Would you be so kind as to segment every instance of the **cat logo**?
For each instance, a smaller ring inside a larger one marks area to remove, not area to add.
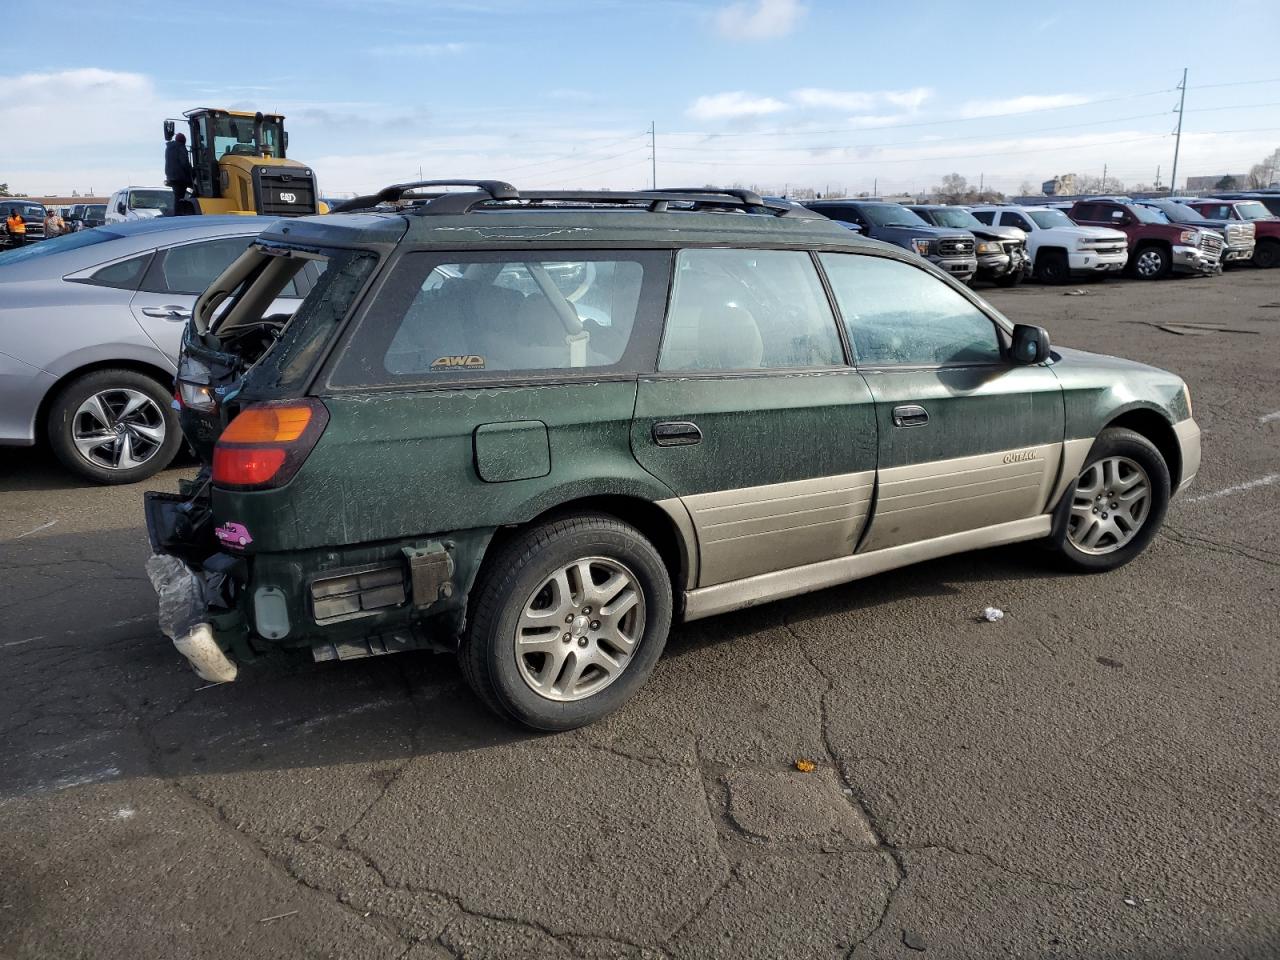
[[[450,355],[440,357],[432,362],[431,369],[435,370],[440,369],[466,368],[473,369],[484,369],[485,361],[483,357],[476,355]]]
[[[296,202],[296,194],[289,192],[283,192],[279,194],[280,201],[288,203],[292,203]]]

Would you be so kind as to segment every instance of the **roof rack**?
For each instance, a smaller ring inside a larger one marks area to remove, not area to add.
[[[455,186],[465,186],[474,187],[483,192],[484,199],[517,199],[519,195],[515,187],[503,181],[461,179],[463,180],[422,180],[390,185],[375,194],[355,197],[336,206],[331,212],[348,212],[369,209],[383,203],[393,203],[401,200],[405,193],[423,188]],[[436,194],[432,196],[443,196],[443,194]],[[474,195],[467,192],[466,196]]]
[[[376,194],[358,197],[337,205],[333,211],[337,213],[368,209],[383,203],[394,203],[403,200],[408,192],[425,188],[455,186],[470,186],[478,188],[471,191],[438,192],[412,197],[414,214],[428,216],[467,214],[478,208],[499,209],[516,207],[523,208],[544,205],[635,207],[642,206],[650,212],[667,212],[672,204],[691,211],[730,210],[784,216],[796,210],[790,202],[764,199],[754,192],[743,189],[694,188],[690,187],[642,191],[606,191],[577,190],[520,192],[508,182],[484,180],[431,180],[392,185]]]

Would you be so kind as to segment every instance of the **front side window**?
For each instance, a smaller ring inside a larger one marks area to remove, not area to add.
[[[1017,227],[1031,233],[1034,229],[1031,223],[1020,214],[1011,212],[1006,212],[1001,214],[1001,225]],[[1033,220],[1043,228],[1047,225],[1040,220],[1036,213],[1031,214]]]
[[[661,371],[708,371],[843,366],[843,351],[832,312],[809,254],[802,251],[699,249],[679,252],[659,364]]]
[[[854,254],[824,253],[819,256],[826,271],[854,347],[856,361],[863,365],[937,366],[951,364],[990,364],[1002,360],[1001,347],[994,322],[945,282],[916,267],[892,259]]]
[[[665,288],[666,253],[607,254],[570,251],[535,258],[513,253],[478,254],[466,259],[414,252],[404,256],[345,351],[333,382],[354,385],[386,384],[405,378],[447,385],[458,380],[521,372],[533,374],[575,371],[638,372],[633,344],[638,315],[657,313]]]

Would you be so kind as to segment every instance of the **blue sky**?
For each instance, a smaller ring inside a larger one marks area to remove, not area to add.
[[[1131,184],[1169,177],[1177,86],[1184,65],[1191,71],[1179,176],[1242,172],[1280,145],[1280,5],[1273,0],[1201,3],[980,4],[687,0],[543,0],[305,0],[288,4],[223,0],[213,5],[114,0],[4,0],[6,53],[0,72],[0,180],[33,194],[111,189],[162,181],[161,120],[196,105],[253,107],[286,113],[293,155],[315,167],[326,193],[362,191],[418,176],[498,176],[523,186],[647,187],[650,176],[648,125],[656,122],[659,184],[749,183],[779,191],[787,184],[881,191],[924,189],[952,171],[1010,192],[1060,173],[1109,174]],[[208,26],[193,19],[205,8],[217,14]]]

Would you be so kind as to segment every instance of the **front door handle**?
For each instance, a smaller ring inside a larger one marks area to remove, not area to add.
[[[695,423],[688,421],[667,421],[655,423],[652,429],[652,435],[655,443],[659,446],[677,446],[692,445],[700,443],[702,439],[701,431]]]
[[[905,427],[925,425],[929,422],[929,414],[922,406],[913,404],[895,406],[892,412],[894,426],[899,427]]]
[[[141,312],[147,317],[177,321],[189,320],[191,316],[191,311],[180,305],[167,305],[159,307],[144,307]]]

